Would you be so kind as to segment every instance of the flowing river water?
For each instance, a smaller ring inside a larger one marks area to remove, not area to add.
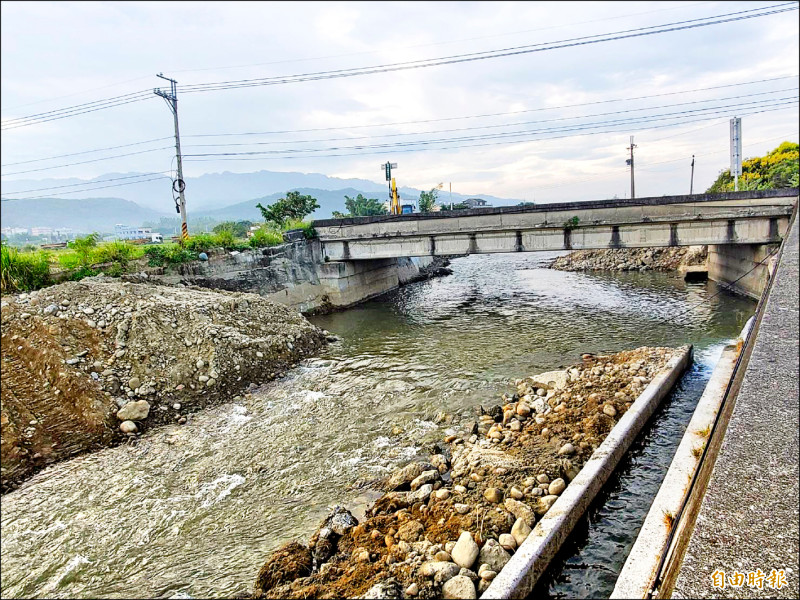
[[[558,252],[503,255],[477,255],[453,260],[453,275],[407,286],[349,310],[312,319],[343,338],[317,357],[304,362],[283,379],[257,389],[248,399],[196,413],[185,426],[167,426],[144,435],[139,444],[107,449],[52,466],[2,498],[1,597],[176,597],[228,597],[251,590],[255,575],[270,551],[291,538],[306,542],[331,504],[341,503],[359,513],[376,494],[368,484],[417,455],[469,419],[476,404],[494,405],[515,379],[579,362],[583,352],[610,352],[642,346],[695,344],[695,363],[639,440],[541,583],[539,593],[560,597],[608,595],[723,345],[737,335],[755,308],[755,302],[720,291],[714,282],[686,283],[674,274],[644,273],[600,274],[567,273],[545,269]]]

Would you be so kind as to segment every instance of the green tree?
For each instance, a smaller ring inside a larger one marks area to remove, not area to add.
[[[424,191],[420,192],[420,196],[418,204],[418,208],[420,213],[432,212],[435,205],[436,205],[438,198],[438,194],[442,184],[438,184],[440,185],[435,187],[428,191]]]
[[[68,242],[68,247],[74,249],[78,257],[80,265],[87,266],[92,262],[93,253],[98,241],[100,237],[98,233],[93,233],[83,237],[76,237],[75,240]]]
[[[348,216],[365,216],[384,215],[389,214],[387,210],[379,200],[372,198],[365,198],[360,192],[355,199],[345,195],[345,206],[348,212]]]
[[[236,222],[232,221],[225,221],[215,226],[212,231],[217,234],[224,233],[222,232],[230,233],[233,237],[238,238],[246,237],[248,231],[252,223],[249,219]]]
[[[739,179],[739,190],[745,190],[778,189],[798,186],[800,147],[797,143],[784,142],[765,156],[748,159],[742,162],[742,174]],[[711,193],[718,192],[733,191],[735,186],[734,179],[729,169],[721,172],[717,179],[707,191]]]
[[[287,193],[285,198],[281,198],[274,203],[266,207],[259,203],[256,205],[260,210],[264,219],[268,223],[272,223],[281,229],[288,220],[301,220],[320,207],[319,206],[316,199],[309,195],[302,195],[296,191],[291,191]]]

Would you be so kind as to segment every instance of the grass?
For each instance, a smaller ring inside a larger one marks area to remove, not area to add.
[[[311,221],[305,221],[298,219],[293,220],[289,220],[285,222],[282,228],[283,231],[286,231],[294,229],[302,229],[306,239],[311,239],[316,237],[316,232],[312,226]]]
[[[704,450],[704,443],[703,445],[697,446],[693,448],[692,449],[692,453],[695,458],[700,458]]]
[[[699,436],[704,438],[709,436],[709,435],[711,431],[711,425],[709,424],[704,428],[696,431],[695,433]]]
[[[47,253],[41,251],[31,252],[21,252],[15,248],[2,244],[0,251],[0,290],[4,293],[23,292],[38,289],[49,284],[50,280],[49,258]]]
[[[149,246],[144,249],[144,253],[148,259],[148,265],[152,267],[164,266],[167,264],[177,264],[191,261],[197,258],[197,254],[177,244],[171,244],[165,244],[154,246]]]
[[[671,529],[673,525],[675,520],[675,516],[672,512],[668,510],[664,510],[663,513],[664,518],[664,522],[668,529]]]
[[[272,247],[283,243],[283,237],[281,232],[263,227],[253,232],[248,244],[253,248]]]

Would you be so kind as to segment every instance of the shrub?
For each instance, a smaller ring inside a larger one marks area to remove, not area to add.
[[[141,257],[144,251],[140,248],[123,241],[115,241],[100,246],[95,250],[93,258],[93,263],[114,262],[118,262],[124,265],[129,261]]]
[[[79,264],[86,266],[92,263],[93,253],[100,235],[95,232],[84,237],[78,237],[74,240],[68,243],[68,247],[72,248],[77,255]]]
[[[316,232],[310,221],[304,221],[300,219],[291,219],[284,222],[283,231],[286,231],[294,229],[302,229],[307,240],[316,237]]]
[[[148,265],[152,267],[188,262],[196,258],[196,254],[191,251],[176,244],[177,245],[168,245],[152,246],[145,248],[144,252],[148,259]]]
[[[283,238],[281,233],[277,231],[265,228],[261,228],[253,232],[252,236],[249,240],[249,245],[254,248],[275,246],[283,243]]]
[[[4,292],[31,291],[50,284],[49,256],[44,252],[23,253],[3,243],[0,249],[1,254],[0,261],[0,291]]]

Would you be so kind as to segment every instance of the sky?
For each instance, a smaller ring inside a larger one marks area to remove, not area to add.
[[[173,116],[165,102],[151,91],[168,83],[155,76],[162,72],[178,81],[178,103],[185,178],[218,172],[298,171],[383,182],[382,163],[395,162],[398,185],[426,189],[441,183],[457,192],[547,202],[630,197],[629,144],[634,135],[637,197],[689,193],[692,155],[696,155],[694,191],[704,191],[729,164],[730,117],[742,117],[744,157],[763,155],[783,141],[798,141],[798,10],[701,27],[592,43],[610,34],[774,6],[797,8],[797,2],[154,2],[4,2],[0,7],[0,91],[2,180],[95,177],[109,173],[172,173],[175,167]],[[281,84],[192,91],[194,85],[337,71],[509,49],[512,55],[433,66]],[[138,92],[137,101],[52,120],[63,109]],[[118,187],[82,197],[121,194],[126,188]],[[222,153],[251,153],[225,156],[196,156]]]

